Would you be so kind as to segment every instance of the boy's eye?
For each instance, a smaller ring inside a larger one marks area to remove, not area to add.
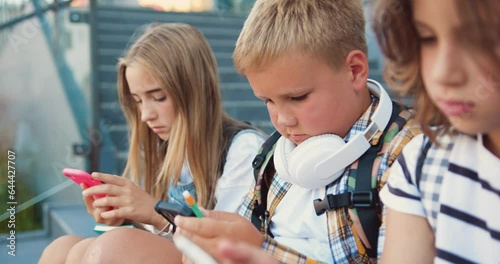
[[[301,101],[307,98],[308,94],[306,94],[301,96],[295,97],[294,97],[289,98],[293,101]]]

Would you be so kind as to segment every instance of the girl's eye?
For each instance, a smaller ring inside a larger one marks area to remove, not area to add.
[[[167,96],[164,96],[160,98],[154,98],[154,101],[158,102],[162,102],[165,101],[166,97]]]
[[[264,99],[263,102],[264,100],[264,104],[266,104],[266,105],[271,102],[273,102],[269,99]]]
[[[308,94],[306,94],[301,96],[295,97],[294,97],[289,98],[293,101],[301,101],[307,98]]]
[[[431,44],[435,42],[436,41],[436,37],[432,36],[422,36],[424,37],[419,37],[419,40],[420,44]]]
[[[140,100],[136,101],[135,100],[135,104],[139,105],[140,104],[143,102]]]

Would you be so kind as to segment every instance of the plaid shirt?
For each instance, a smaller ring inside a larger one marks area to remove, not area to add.
[[[364,246],[359,237],[358,232],[363,232],[358,221],[353,221],[353,216],[357,219],[355,209],[342,208],[337,210],[327,212],[327,225],[329,232],[330,251],[333,257],[332,262],[339,263],[368,263],[374,261],[368,257]],[[377,179],[371,182],[379,191],[385,182],[387,169],[392,163],[407,142],[416,135],[420,133],[420,128],[411,120],[414,112],[404,110],[390,126],[383,140],[383,145],[380,153],[374,162],[373,171],[373,177]],[[279,244],[270,236],[266,235],[262,248],[283,263],[315,263],[317,262],[290,248]],[[275,209],[291,186],[292,185],[278,177],[273,177],[269,188],[267,208],[269,212],[268,222],[264,223],[267,230]],[[356,174],[358,162],[357,160],[344,173],[340,179],[327,186],[326,190],[327,194],[339,194],[354,190],[355,181],[352,175]],[[372,104],[362,116],[354,125],[344,139],[346,141],[360,133],[364,132],[370,122],[370,118],[378,105],[378,98],[372,97]],[[239,213],[247,218],[251,219],[254,202],[258,197],[260,186],[256,186],[256,192],[248,194],[241,208]],[[372,140],[370,144],[377,144],[383,132],[378,132]],[[359,224],[359,228],[354,228]]]

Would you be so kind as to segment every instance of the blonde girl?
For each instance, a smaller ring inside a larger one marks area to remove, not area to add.
[[[153,209],[159,199],[175,202],[182,200],[182,191],[187,190],[194,194],[199,204],[204,207],[233,212],[237,210],[247,192],[254,182],[251,164],[264,138],[255,128],[231,118],[223,111],[215,57],[206,40],[196,28],[185,24],[154,24],[148,26],[145,31],[134,43],[118,64],[118,95],[120,103],[130,128],[129,154],[123,177],[101,173],[93,173],[94,178],[107,184],[86,189],[82,185],[85,204],[89,213],[100,223],[115,225],[131,222],[150,231],[121,229],[108,232],[97,238],[84,239],[80,237],[66,236],[59,238],[46,248],[39,263],[79,262],[90,251],[104,241],[111,241],[118,251],[121,244],[136,241],[162,239],[162,243],[171,244],[169,240],[160,237],[168,228],[168,222]],[[172,247],[172,252],[169,256],[173,262],[180,261],[180,254]],[[92,196],[98,193],[108,194],[105,198],[96,199]]]

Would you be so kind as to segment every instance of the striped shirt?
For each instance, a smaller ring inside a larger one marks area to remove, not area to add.
[[[500,263],[500,159],[487,150],[483,145],[481,134],[477,138],[459,134],[454,136],[440,136],[438,140],[441,146],[431,145],[424,161],[420,178],[417,182],[415,174],[417,161],[425,139],[422,135],[417,137],[408,144],[392,168],[387,184],[380,193],[382,200],[388,208],[404,213],[425,217],[434,231],[436,252],[435,263]]]

